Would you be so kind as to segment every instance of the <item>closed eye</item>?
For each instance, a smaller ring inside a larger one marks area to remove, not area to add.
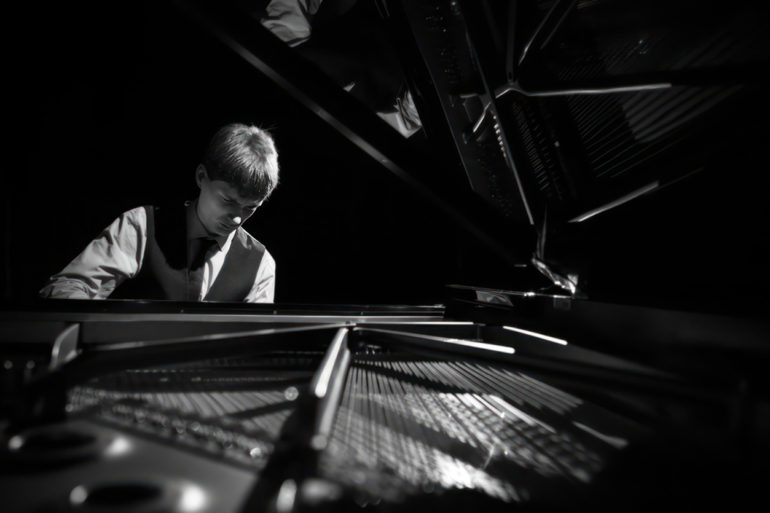
[[[259,204],[242,205],[236,200],[228,197],[222,196],[221,198],[223,203],[227,205],[235,205],[244,210],[252,211],[256,210],[259,206]]]

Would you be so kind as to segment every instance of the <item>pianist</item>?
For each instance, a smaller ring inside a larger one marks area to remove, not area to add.
[[[135,299],[165,299],[181,301],[223,301],[274,302],[275,262],[264,246],[243,229],[242,225],[269,196],[278,182],[278,156],[272,137],[260,128],[239,124],[223,126],[214,136],[207,147],[202,163],[195,170],[195,179],[200,191],[197,199],[179,205],[138,207],[123,213],[58,274],[54,275],[40,292],[41,297],[76,299],[130,298]]]

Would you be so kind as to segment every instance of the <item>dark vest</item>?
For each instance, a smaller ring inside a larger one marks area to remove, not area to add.
[[[187,232],[186,211],[184,206],[174,207],[162,207],[144,206],[147,216],[147,241],[142,267],[135,277],[124,282],[111,294],[110,298],[185,300],[197,300],[201,286],[190,280]],[[239,227],[234,235],[220,271],[205,297],[204,301],[243,301],[253,285],[265,250],[264,246]]]

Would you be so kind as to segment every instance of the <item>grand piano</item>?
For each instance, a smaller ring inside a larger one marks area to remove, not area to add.
[[[483,1],[433,0],[324,3],[317,19],[338,31],[324,51],[357,32],[340,28],[377,26],[388,42],[419,113],[421,130],[407,139],[392,129],[364,103],[344,91],[335,75],[262,27],[263,3],[177,0],[173,11],[246,61],[373,158],[496,260],[477,283],[446,284],[441,304],[230,304],[128,300],[8,302],[0,312],[0,494],[3,512],[79,512],[416,511],[424,508],[557,511],[743,508],[762,500],[770,453],[770,321],[766,311],[768,213],[758,181],[766,135],[769,8],[745,2],[708,6],[700,2],[593,0]],[[457,183],[435,169],[429,149],[461,164],[465,178]]]

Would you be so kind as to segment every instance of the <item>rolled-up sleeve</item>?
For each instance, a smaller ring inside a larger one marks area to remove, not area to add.
[[[275,261],[269,253],[265,251],[258,269],[254,284],[244,300],[245,302],[258,303],[272,303],[274,301],[276,266]]]
[[[52,276],[49,281],[39,292],[41,297],[71,299],[105,299],[124,281],[135,276],[141,268],[147,239],[146,228],[147,221],[146,212],[143,207],[138,207],[122,214],[96,238],[73,260],[60,272]]]

